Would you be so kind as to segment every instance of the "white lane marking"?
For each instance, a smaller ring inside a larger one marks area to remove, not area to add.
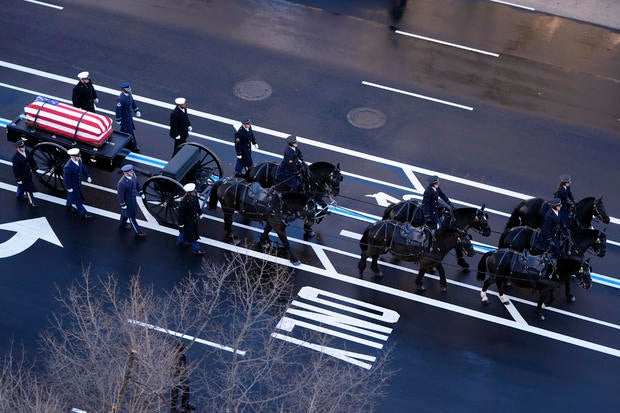
[[[56,9],[59,10],[63,10],[64,8],[64,7],[52,4],[39,1],[35,0],[23,0],[26,2],[43,6]]]
[[[421,296],[400,290],[336,272],[304,264],[297,266],[292,265],[288,259],[276,257],[256,251],[207,238],[201,236],[198,241],[206,245],[242,254],[309,272],[322,276],[373,290],[405,299],[426,304],[489,322],[506,326],[580,347],[611,355],[620,358],[620,350],[590,342],[573,337],[522,324],[509,320],[466,308]],[[178,230],[148,223],[144,221],[139,221],[141,225],[152,230],[171,235],[176,237]],[[89,212],[114,219],[119,219],[119,214],[96,208],[89,207]],[[63,206],[66,200],[56,197],[38,193],[38,198]],[[322,247],[327,250],[340,253],[344,255],[359,258],[359,255],[329,247]],[[0,182],[0,188],[11,191],[15,191],[15,186]],[[288,238],[291,242],[309,245],[313,244],[305,241]],[[238,224],[239,226],[256,231],[263,232],[258,228]],[[205,216],[211,219],[222,221],[220,218]],[[460,283],[449,280],[448,281],[455,284]],[[382,266],[389,264],[381,262]],[[471,285],[466,288],[476,288]],[[414,271],[404,268],[405,271]]]
[[[398,34],[418,39],[427,41],[460,49],[477,53],[486,55],[498,58],[497,57],[501,56],[499,54],[469,47],[428,37],[398,30],[393,31]]]
[[[324,267],[326,271],[328,271],[337,272],[337,271],[327,256],[324,249],[319,245],[312,243],[311,245],[313,250],[319,259],[321,263]]]
[[[527,10],[532,11],[536,11],[536,9],[528,6],[525,6],[509,2],[500,0],[489,0],[489,1],[506,5],[510,6]]]
[[[131,319],[127,319],[128,323],[133,324],[150,329],[156,331],[161,332],[177,337],[216,348],[227,351],[233,353],[233,352],[242,356],[246,355],[246,351],[242,350],[237,350],[231,347],[223,345],[199,338],[182,333],[160,327],[154,325]]]
[[[522,324],[527,324],[527,323],[516,308],[511,301],[509,303],[505,305],[506,308],[515,321]]]
[[[366,81],[362,81],[363,85],[369,86],[409,96],[442,104],[466,110],[472,111],[475,109],[472,107],[463,105],[452,102],[431,97],[415,93],[378,84]]]
[[[147,222],[151,224],[156,225],[158,220],[154,217],[152,215],[146,208],[140,197],[135,197],[137,198],[136,200],[139,207]]]
[[[425,191],[425,188],[414,174],[412,170],[410,169],[405,168],[403,170],[405,174],[414,187],[415,192],[422,193]]]

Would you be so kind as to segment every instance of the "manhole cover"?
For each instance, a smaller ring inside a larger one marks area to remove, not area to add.
[[[267,83],[263,81],[253,80],[247,81],[239,82],[235,85],[233,91],[236,96],[240,98],[245,100],[256,101],[268,98],[271,94],[272,90],[271,86]]]
[[[357,128],[372,129],[382,127],[386,122],[386,116],[380,111],[370,108],[363,107],[359,108],[356,108],[350,111],[347,115],[347,120],[354,126],[359,127]]]

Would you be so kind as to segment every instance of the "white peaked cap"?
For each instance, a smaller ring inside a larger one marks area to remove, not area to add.
[[[184,188],[185,192],[190,192],[195,191],[196,187],[195,183],[189,183],[185,185],[184,184],[183,190]]]
[[[181,105],[186,103],[186,99],[182,97],[179,97],[175,99],[175,103],[178,105]]]
[[[82,79],[89,78],[89,73],[88,71],[85,71],[81,72],[77,75],[78,79]]]
[[[71,156],[75,156],[79,155],[80,151],[78,148],[72,148],[67,151],[67,153]]]

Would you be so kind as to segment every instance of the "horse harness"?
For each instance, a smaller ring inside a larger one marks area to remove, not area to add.
[[[498,250],[501,254],[496,267],[500,268],[502,264],[506,264],[510,270],[510,276],[522,274],[537,276],[540,281],[545,280],[560,279],[556,272],[557,264],[557,260],[550,257],[545,253],[540,255],[535,255],[526,250],[521,253],[513,250]],[[508,258],[511,254],[512,258]]]

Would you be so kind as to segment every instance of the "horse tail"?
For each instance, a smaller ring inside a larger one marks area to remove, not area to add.
[[[526,203],[522,200],[515,208],[506,224],[505,229],[506,230],[521,225],[520,211],[521,207]]]
[[[209,198],[208,208],[212,210],[216,209],[218,200],[218,196],[217,192],[219,187],[221,186],[224,181],[225,180],[217,180],[212,186]]]
[[[487,259],[492,253],[493,255],[493,251],[489,251],[482,256],[479,262],[477,272],[477,280],[481,281],[485,280],[487,271]]]
[[[365,230],[359,243],[360,244],[360,248],[362,252],[367,251],[368,247],[368,242],[370,226],[368,226]]]

